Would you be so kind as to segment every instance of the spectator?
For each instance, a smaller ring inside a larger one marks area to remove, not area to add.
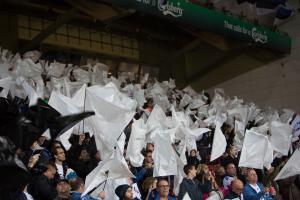
[[[122,184],[124,185],[119,185],[115,190],[116,195],[118,196],[120,200],[131,200],[135,199],[133,197],[133,192],[131,187],[127,184]]]
[[[223,184],[222,181],[216,181],[214,185],[215,187],[215,189],[210,192],[209,195],[206,200],[223,200],[224,198]]]
[[[190,154],[187,158],[187,163],[190,164],[194,165],[196,167],[199,165],[200,161],[197,157],[197,151],[196,149],[192,149],[191,151],[190,149]]]
[[[78,176],[84,179],[98,164],[100,160],[100,154],[97,154],[97,152],[94,148],[93,146],[94,142],[94,137],[90,138],[88,133],[84,133],[72,137],[72,145],[68,152],[68,164],[69,164],[71,168],[75,170]],[[92,158],[90,155],[93,155]],[[91,152],[95,153],[91,154]]]
[[[276,191],[272,188],[270,191],[269,188],[263,188],[265,187],[261,184],[263,183],[258,182],[258,178],[255,170],[254,169],[250,169],[247,174],[246,180],[247,178],[247,182],[245,185],[243,192],[244,200],[259,200],[262,198],[266,199],[267,200],[271,200],[275,199],[273,198],[276,194]]]
[[[227,195],[226,195],[224,199],[227,200],[236,200],[238,199],[243,200],[243,196],[242,192],[243,192],[244,185],[242,181],[238,179],[236,179],[231,182],[231,186],[230,193]]]
[[[151,194],[149,196],[148,200],[159,200],[163,199],[168,200],[176,200],[176,198],[170,195],[169,190],[170,192],[170,187],[168,181],[164,179],[159,179],[157,183],[157,187],[155,191],[151,192]]]
[[[69,168],[68,169],[66,173],[65,179],[69,181],[69,182],[76,179],[78,177],[76,173],[73,169]]]
[[[52,180],[53,180],[56,173],[56,168],[54,164],[53,163],[49,163],[44,166],[41,167],[42,173],[43,174],[36,176],[38,177],[33,178],[31,182],[28,187],[28,192],[32,195],[34,199],[52,200],[54,199],[58,196],[56,188]]]
[[[71,200],[98,200],[88,195],[84,195],[82,198],[81,196],[84,191],[84,183],[82,179],[78,177],[79,178],[74,179],[70,181],[71,191],[72,189],[71,196]],[[100,192],[99,197],[100,199],[104,199],[105,197],[105,196],[104,192]]]
[[[64,149],[61,147],[56,147],[53,152],[55,160],[55,165],[57,170],[56,179],[56,180],[63,179],[64,179],[68,168],[65,162],[66,158]]]
[[[224,189],[229,191],[232,180],[236,179],[236,168],[234,164],[233,163],[229,163],[228,165],[227,163],[226,170],[226,175],[223,180],[223,183]]]
[[[226,154],[227,152],[227,156],[221,160],[221,162],[222,166],[226,166],[230,163],[233,163],[235,166],[236,168],[238,165],[238,161],[239,161],[237,157],[237,152],[235,147],[230,145],[231,146],[227,147]]]
[[[202,186],[206,185],[211,185],[211,188],[214,189],[219,189],[215,187],[215,180],[212,174],[209,169],[209,167],[205,164],[199,164],[197,170],[197,174],[196,178]],[[205,198],[210,194],[208,193],[212,191],[208,191],[208,192],[203,193],[203,197]]]
[[[211,192],[211,183],[209,182],[203,185],[196,179],[195,178],[197,174],[197,169],[196,171],[195,166],[187,164],[187,165],[184,166],[184,171],[187,176],[186,179],[185,177],[180,185],[180,187],[178,197],[180,199],[182,199],[186,193],[188,194],[191,200],[199,200],[203,199],[202,194],[202,192],[207,192],[207,193]]]
[[[220,182],[217,183],[220,184],[218,183],[222,182],[222,186],[223,184],[223,180],[226,174],[225,169],[223,166],[218,166],[220,167],[216,168],[215,173],[216,182],[217,181],[220,181]]]
[[[75,170],[78,176],[84,179],[85,179],[86,176],[92,171],[93,167],[93,163],[91,161],[89,153],[86,148],[82,148],[80,152],[80,155],[76,158],[72,158],[76,160],[74,163],[73,169]]]
[[[144,178],[148,177],[152,177],[153,173],[153,164],[152,151],[150,150],[146,150],[144,159],[143,164],[144,168],[142,169],[144,172]]]
[[[142,199],[148,199],[150,194],[151,194],[152,191],[156,189],[157,181],[158,180],[153,177],[148,177],[148,179],[147,177],[143,183],[142,188],[142,197],[145,197]]]
[[[25,155],[23,156],[22,160],[27,167],[28,165],[30,160],[34,155],[38,155],[40,164],[41,163],[48,163],[50,160],[51,159],[51,155],[47,149],[42,147],[38,144],[38,140],[36,141],[34,141],[30,148],[25,151]]]
[[[70,186],[68,181],[64,179],[61,179],[57,184],[56,188],[58,193],[58,199],[61,200],[69,200],[71,199],[70,192]]]
[[[215,171],[215,185],[214,183],[216,191],[219,191],[217,192],[222,193],[222,197],[228,194],[230,192],[226,190],[225,191],[223,184],[223,180],[225,176],[225,170],[223,166],[219,166]]]

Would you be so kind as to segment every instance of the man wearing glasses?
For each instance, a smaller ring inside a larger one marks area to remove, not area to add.
[[[168,181],[164,179],[159,179],[157,183],[157,187],[156,190],[150,193],[148,200],[175,200],[177,199],[169,194],[170,188]]]

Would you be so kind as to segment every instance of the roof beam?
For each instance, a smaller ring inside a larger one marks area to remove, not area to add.
[[[134,13],[136,11],[132,9],[125,10],[121,9],[116,9],[111,6],[105,4],[99,3],[89,0],[82,1],[80,0],[66,0],[66,2],[84,13],[89,16],[102,22],[110,22],[130,15]]]
[[[221,50],[225,51],[243,48],[250,45],[246,44],[248,43],[241,43],[243,42],[233,40],[221,35],[207,31],[199,30],[191,27],[185,26],[177,26],[180,28],[190,34],[213,46]]]
[[[50,25],[43,31],[36,36],[27,44],[22,48],[21,47],[21,52],[25,52],[34,48],[38,45],[45,39],[50,35],[52,34],[59,28],[64,24],[65,24],[75,15],[76,11],[76,9],[74,8],[72,8],[65,13],[59,16],[58,16],[57,20]]]

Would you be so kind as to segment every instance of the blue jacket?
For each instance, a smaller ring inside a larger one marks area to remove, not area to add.
[[[149,196],[149,200],[160,200],[160,196],[157,191],[152,191],[154,192],[151,192]],[[172,195],[168,195],[168,200],[176,200],[176,197],[170,196]]]
[[[81,196],[82,193],[76,192],[72,192],[71,196],[71,200],[98,200],[88,195],[86,195],[82,197]]]
[[[262,184],[263,183],[257,183],[257,184],[259,187],[261,191],[262,192],[257,193],[250,185],[249,183],[246,183],[244,187],[243,194],[244,200],[274,200],[269,194],[264,192],[264,188]]]

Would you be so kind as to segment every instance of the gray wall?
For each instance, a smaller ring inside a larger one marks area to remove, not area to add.
[[[214,88],[224,88],[227,95],[232,96],[237,96],[243,98],[246,102],[252,101],[261,107],[270,106],[278,109],[285,108],[289,108],[299,113],[300,113],[300,13],[297,13],[292,20],[280,27],[280,30],[288,33],[292,38],[292,50],[290,55],[282,59],[266,64],[261,67],[248,72],[226,81],[212,87],[208,90],[211,94]]]

